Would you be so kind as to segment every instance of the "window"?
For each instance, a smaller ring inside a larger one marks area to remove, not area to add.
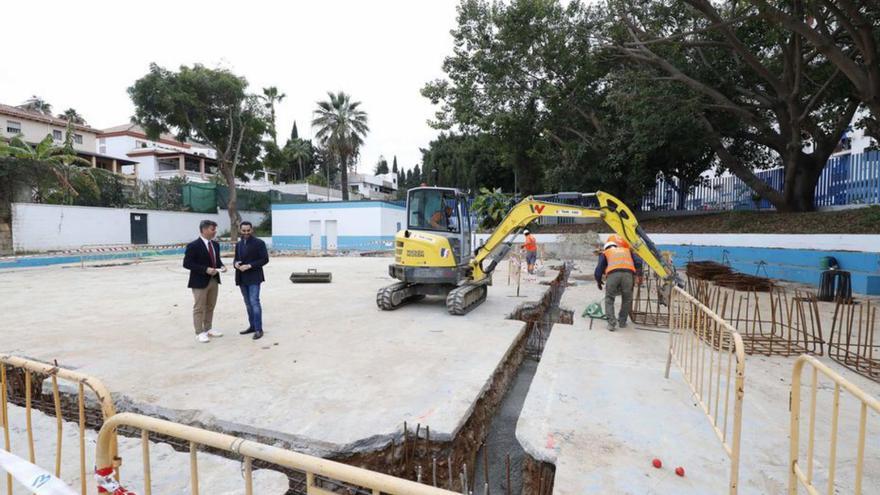
[[[62,133],[61,131],[56,129],[52,131],[54,141],[61,141],[62,139]]]
[[[409,228],[419,230],[424,229],[454,232],[458,232],[459,220],[458,206],[455,197],[451,192],[432,189],[420,189],[410,191],[408,203]]]
[[[74,134],[74,142],[78,144],[83,144],[83,136],[80,134]]]
[[[6,131],[9,134],[16,135],[21,134],[21,123],[13,121],[7,120],[7,124]]]

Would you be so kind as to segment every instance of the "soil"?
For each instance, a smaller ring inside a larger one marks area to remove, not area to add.
[[[862,208],[834,211],[795,213],[763,212],[753,211],[734,211],[697,215],[646,219],[639,222],[647,232],[654,233],[767,233],[778,234],[782,233],[795,234],[880,234],[880,205]],[[542,233],[583,233],[591,231],[610,232],[609,228],[603,222],[594,224],[569,224],[536,226],[535,231]]]

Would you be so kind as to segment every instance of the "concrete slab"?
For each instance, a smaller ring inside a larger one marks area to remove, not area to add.
[[[523,330],[524,323],[504,319],[519,303],[535,299],[548,288],[535,282],[525,283],[517,299],[514,285],[507,285],[506,263],[502,263],[486,303],[463,318],[448,315],[442,299],[430,299],[389,313],[375,307],[375,290],[393,281],[386,275],[390,258],[274,258],[267,267],[263,295],[265,338],[256,342],[237,333],[247,326],[244,305],[229,273],[223,277],[214,326],[227,334],[207,344],[197,344],[191,325],[192,298],[179,257],[122,266],[95,268],[67,266],[0,272],[0,293],[5,321],[0,340],[0,351],[60,363],[104,380],[122,408],[228,431],[241,431],[281,440],[301,451],[323,456],[375,450],[402,435],[403,421],[430,427],[432,440],[450,439],[464,423],[506,352]],[[290,284],[289,273],[313,268],[333,273],[333,284]]]
[[[652,328],[645,330],[630,328],[612,333],[599,321],[588,331],[588,320],[579,317],[586,305],[603,297],[593,282],[580,282],[567,290],[560,305],[575,311],[575,326],[554,325],[517,426],[517,439],[534,459],[556,464],[554,494],[606,493],[658,494],[672,493],[689,494],[726,493],[730,463],[708,421],[692,398],[674,363],[670,379],[663,379],[668,336]],[[747,356],[740,482],[740,493],[756,494],[785,493],[787,483],[789,432],[789,391],[794,358]],[[852,492],[852,477],[856,452],[855,436],[858,429],[858,409],[851,403],[841,405],[838,483],[840,493]],[[875,441],[880,435],[880,418],[873,414],[868,419],[869,444],[865,459],[865,487],[880,487],[880,452]],[[826,413],[819,416],[816,443],[817,472],[826,471],[830,420]],[[875,397],[880,396],[880,386],[843,368],[825,357],[822,361]],[[818,394],[819,409],[830,410],[833,387],[824,383]],[[686,477],[680,478],[672,474],[676,465],[685,467]],[[665,465],[661,471],[653,468],[650,461],[657,456]],[[580,274],[589,273],[592,267],[585,263]]]

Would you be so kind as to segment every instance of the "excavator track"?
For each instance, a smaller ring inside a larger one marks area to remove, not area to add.
[[[446,304],[448,312],[453,315],[464,315],[479,306],[487,297],[487,285],[483,284],[478,285],[470,284],[464,284],[450,291],[447,296],[446,300]]]
[[[382,288],[377,293],[377,305],[380,309],[388,311],[396,309],[408,303],[423,299],[425,295],[417,293],[417,289],[414,285],[403,282],[399,282]]]

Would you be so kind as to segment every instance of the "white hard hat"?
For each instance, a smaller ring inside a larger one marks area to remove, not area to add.
[[[526,235],[530,234],[530,233],[529,229],[524,229],[523,233]]]
[[[611,247],[617,247],[617,244],[613,242],[606,242],[603,247],[603,250],[606,250]]]

